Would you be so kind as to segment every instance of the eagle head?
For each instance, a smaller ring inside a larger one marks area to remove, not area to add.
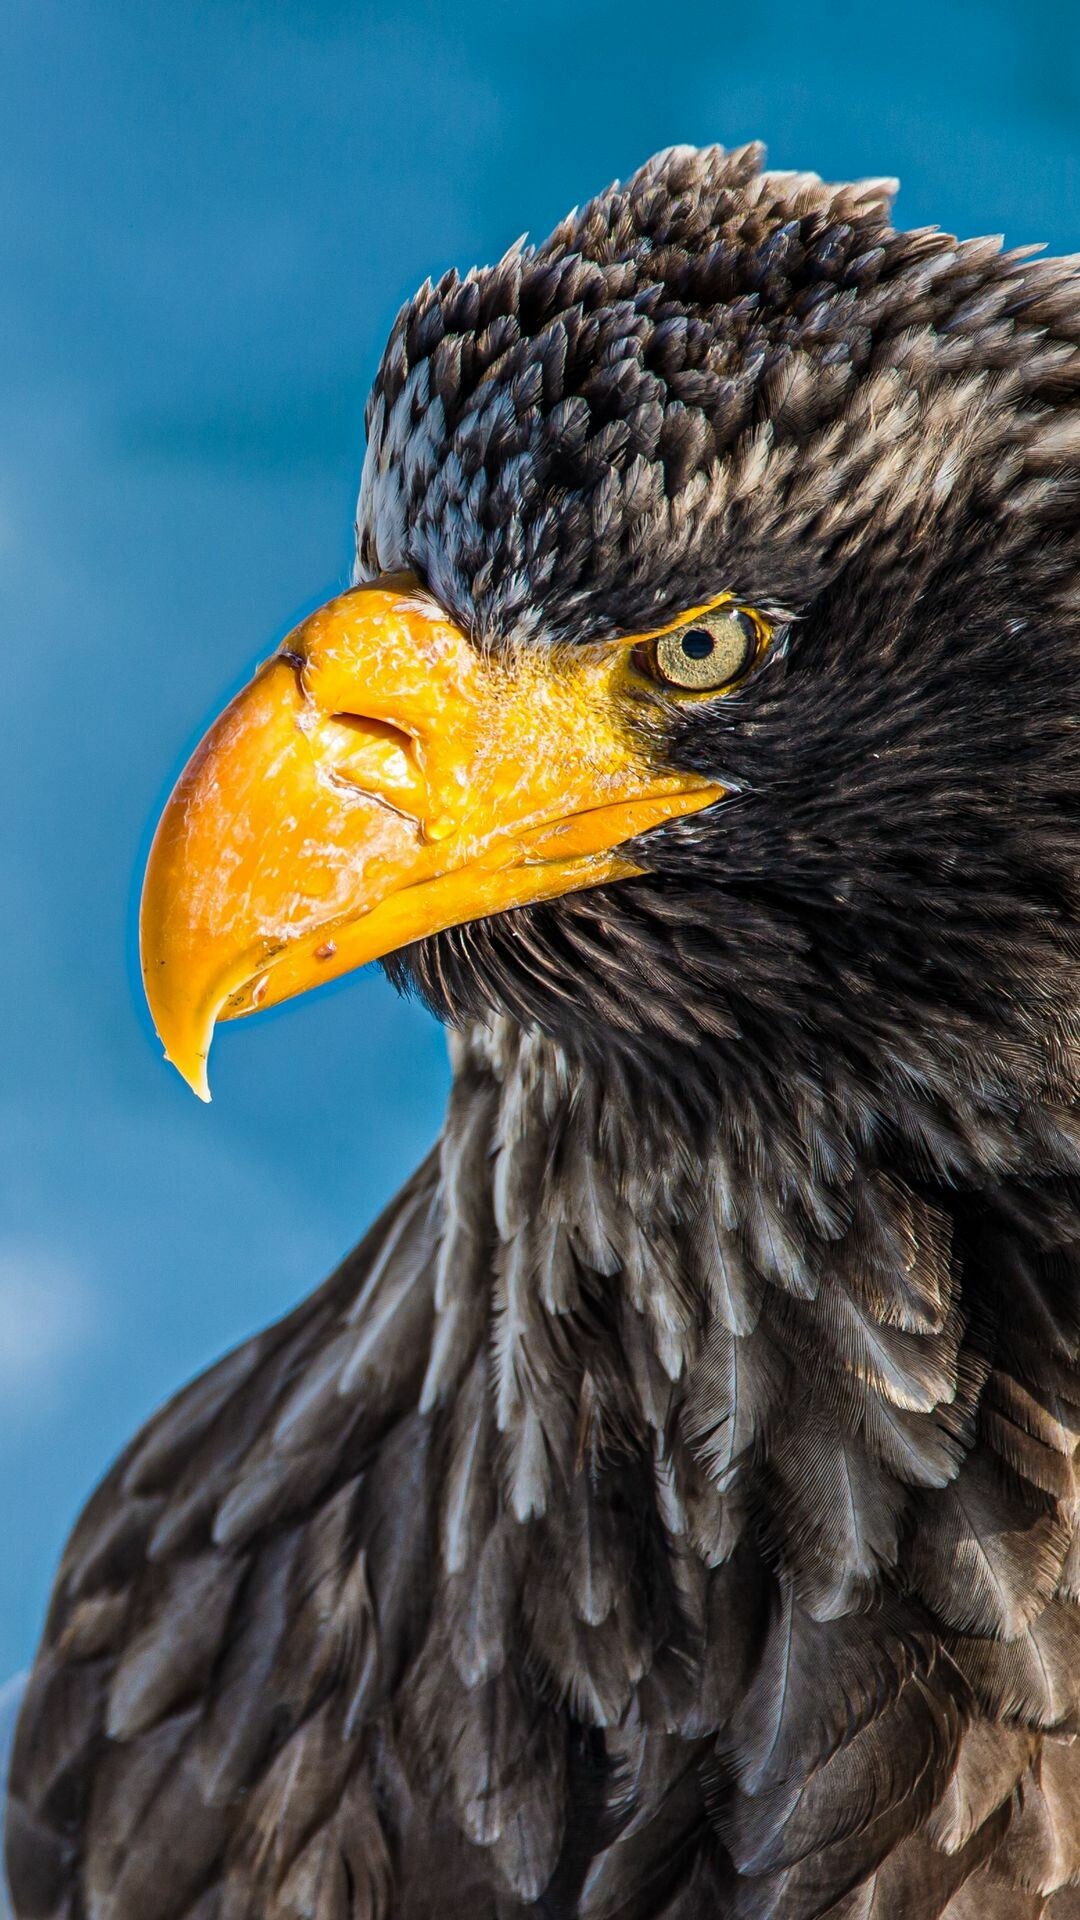
[[[820,1156],[883,1128],[939,1163],[995,1153],[1006,1115],[1012,1153],[1046,1108],[1075,1091],[1078,736],[1077,472],[1080,303],[1070,265],[890,222],[891,182],[824,185],[815,175],[769,172],[751,148],[667,151],[563,221],[545,242],[421,289],[396,320],[369,400],[354,587],[305,621],[214,726],[183,775],[157,832],[143,900],[143,962],[149,1000],[169,1056],[201,1091],[213,1027],[377,957],[451,1022],[502,1010],[685,1110],[719,1101],[763,1142],[812,1133]]]

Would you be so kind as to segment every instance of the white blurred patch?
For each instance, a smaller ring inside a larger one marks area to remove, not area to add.
[[[18,1406],[32,1399],[37,1404],[57,1383],[69,1364],[92,1340],[95,1330],[93,1292],[85,1275],[63,1256],[36,1243],[0,1243],[0,1400]]]

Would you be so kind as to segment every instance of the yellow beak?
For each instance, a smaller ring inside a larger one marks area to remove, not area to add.
[[[272,1005],[446,927],[641,871],[618,847],[650,827],[708,804],[723,791],[697,775],[658,770],[650,760],[647,704],[630,698],[627,648],[611,646],[553,653],[535,646],[497,657],[478,649],[412,583],[385,581],[341,594],[305,621],[212,726],[179,779],[155,834],[141,900],[141,953],[146,996],[167,1056],[202,1099],[208,1097],[206,1063],[215,1024]]]

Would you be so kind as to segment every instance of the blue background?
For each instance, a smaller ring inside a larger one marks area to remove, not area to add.
[[[904,7],[717,0],[475,0],[472,5],[306,0],[4,0],[0,36],[0,600],[2,631],[0,1034],[5,1048],[0,1165],[0,1678],[30,1657],[55,1557],[78,1506],[129,1431],[184,1377],[296,1299],[344,1252],[436,1134],[447,1077],[442,1033],[373,972],[218,1037],[212,1107],[202,1108],[161,1060],[137,991],[133,909],[151,827],[172,780],[208,718],[301,614],[347,581],[365,391],[396,306],[428,273],[497,256],[524,229],[541,236],[565,210],[668,143],[767,139],[772,163],[838,176],[899,173],[899,219],[1071,248],[1080,243],[1080,10],[1070,5],[915,0]]]

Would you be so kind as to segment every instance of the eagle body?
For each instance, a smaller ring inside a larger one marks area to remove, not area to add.
[[[397,323],[371,401],[357,535],[360,579],[415,578],[484,658],[562,660],[732,594],[767,617],[776,642],[724,700],[663,696],[667,762],[723,787],[723,799],[641,835],[625,878],[439,928],[387,960],[450,1023],[455,1075],[441,1142],[345,1265],[290,1315],[189,1385],[134,1441],[90,1502],[66,1550],[15,1746],[6,1845],[18,1920],[939,1920],[1080,1920],[1080,968],[1080,292],[1070,265],[890,225],[887,187],[764,173],[759,151],[673,150],[498,266],[424,288]]]

